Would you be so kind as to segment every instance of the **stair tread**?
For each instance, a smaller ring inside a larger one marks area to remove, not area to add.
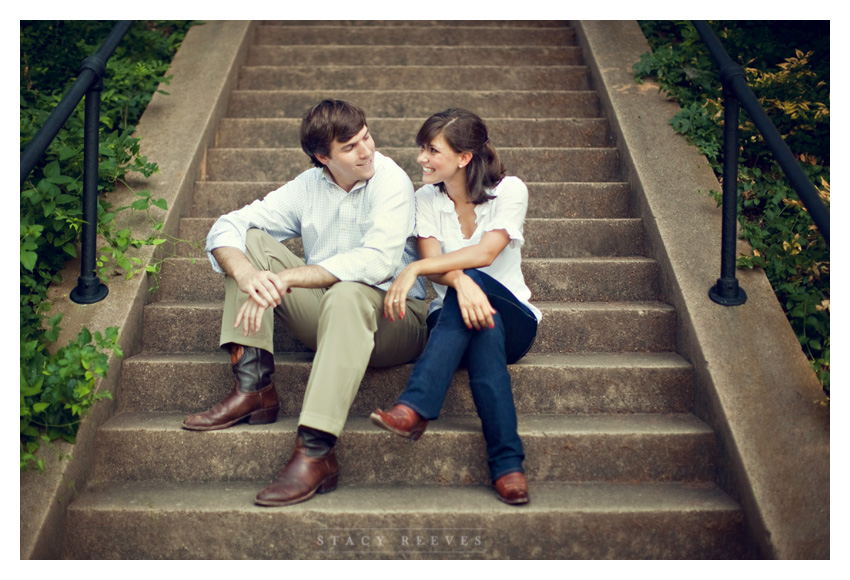
[[[548,435],[599,435],[603,436],[624,434],[635,435],[710,435],[714,433],[708,425],[694,415],[686,413],[662,414],[572,415],[518,415],[518,432],[525,437]],[[181,425],[186,415],[181,413],[126,412],[113,416],[101,428],[104,432],[119,431],[168,431],[183,432]],[[281,416],[275,423],[262,425],[239,424],[228,429],[205,433],[217,437],[238,437],[244,433],[266,432],[271,433],[294,432],[298,424],[298,416]],[[431,437],[462,432],[480,434],[480,420],[473,416],[445,416],[430,423],[427,432]],[[349,417],[345,425],[342,438],[347,433],[370,434],[383,437],[387,433],[373,425],[368,417]],[[187,432],[188,436],[195,436],[195,432]]]
[[[95,485],[68,508],[73,511],[174,512],[236,512],[284,518],[299,513],[310,512],[334,514],[355,513],[382,515],[392,512],[401,514],[431,512],[436,514],[457,513],[468,514],[485,513],[495,515],[523,513],[582,512],[622,513],[661,512],[739,511],[741,507],[712,483],[655,483],[625,484],[601,482],[571,483],[529,481],[531,501],[521,508],[506,505],[494,499],[492,489],[485,486],[455,486],[340,483],[338,489],[333,493],[316,496],[309,501],[279,510],[271,510],[255,505],[253,501],[259,489],[257,482],[144,482],[114,482]]]
[[[664,352],[604,353],[530,353],[511,366],[523,367],[550,366],[585,368],[605,367],[612,368],[627,368],[638,366],[649,368],[667,368],[690,369],[691,365],[680,354]],[[142,352],[127,359],[124,364],[139,362],[187,363],[198,364],[230,364],[229,355],[223,352],[205,353],[146,353]],[[311,363],[313,359],[313,352],[281,352],[275,354],[276,363]],[[407,363],[399,366],[411,366],[415,363]]]
[[[621,302],[557,302],[548,301],[544,302],[532,302],[535,306],[545,313],[546,310],[559,311],[575,310],[588,311],[611,311],[648,310],[665,312],[674,311],[674,307],[666,303],[658,302],[625,301]],[[187,308],[207,310],[223,310],[223,304],[219,301],[212,302],[206,301],[191,302],[179,301],[160,301],[146,305],[146,308],[162,309],[167,308]]]
[[[546,263],[551,263],[572,264],[570,263],[585,264],[614,263],[618,264],[627,263],[631,264],[636,263],[654,264],[658,261],[653,258],[642,256],[591,256],[589,257],[533,257],[523,258],[523,263],[541,264]],[[169,262],[199,265],[205,267],[210,267],[208,261],[201,261],[198,257],[180,256],[168,257]],[[576,221],[574,218],[563,218],[566,219],[572,219]]]

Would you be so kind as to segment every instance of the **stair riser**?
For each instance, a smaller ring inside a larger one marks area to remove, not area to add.
[[[575,262],[526,260],[522,267],[525,278],[535,301],[654,301],[659,299],[657,264],[651,261],[625,262],[612,261],[586,262]],[[163,265],[161,282],[156,298],[162,301],[177,301],[210,302],[223,300],[225,295],[222,275],[215,272],[206,258],[198,257],[193,263],[191,259],[178,258]],[[435,296],[429,282],[429,298]]]
[[[574,118],[599,117],[599,103],[597,93],[589,91],[523,91],[507,92],[485,91],[441,91],[413,90],[397,88],[390,91],[334,91],[334,98],[348,100],[364,108],[368,119],[387,117],[424,119],[435,113],[451,107],[468,108],[483,117]],[[228,116],[246,118],[293,118],[300,119],[306,110],[328,96],[328,91],[233,91],[229,105]]]
[[[600,119],[572,119],[539,121],[527,120],[486,119],[491,140],[499,147],[610,147],[612,142],[609,136],[607,121]],[[220,122],[216,146],[223,148],[300,148],[299,132],[301,121],[297,119],[224,119]],[[415,147],[415,137],[426,118],[420,119],[375,119],[369,121],[369,129],[378,147]]]
[[[659,368],[636,366],[629,368],[557,366],[554,362],[551,366],[523,364],[509,366],[516,409],[518,414],[687,413],[692,405],[691,369],[682,365]],[[233,375],[228,361],[208,359],[205,363],[137,360],[132,358],[124,363],[122,374],[121,408],[127,412],[169,412],[194,413],[208,409],[224,399],[233,387]],[[383,369],[368,369],[350,411],[350,416],[366,416],[377,408],[389,408],[403,390],[412,370],[412,364]],[[300,411],[311,367],[310,356],[299,362],[282,362],[279,355],[273,376],[283,412],[292,416]],[[476,415],[468,385],[468,375],[464,369],[456,373],[441,412],[447,415]]]
[[[605,258],[642,256],[645,252],[643,228],[640,220],[632,219],[606,220],[589,220],[527,219],[524,226],[525,242],[521,251],[524,258]],[[181,220],[179,237],[205,247],[206,237],[217,218],[192,218]],[[206,259],[205,253],[194,245],[182,243],[171,249],[171,255]],[[286,241],[288,247],[298,255],[303,257],[300,238]]]
[[[308,67],[296,66],[280,67],[258,66],[241,68],[238,82],[238,90],[356,90],[395,90],[401,87],[437,90],[553,90],[574,91],[589,90],[588,70],[584,67],[483,67],[473,66],[417,67],[406,66],[393,68],[360,66],[354,67]]]
[[[631,216],[629,189],[626,183],[527,183],[529,194],[529,204],[527,218],[626,218]],[[196,182],[195,187],[192,216],[216,218],[261,198],[282,185],[276,182]],[[199,240],[205,236],[205,231]]]
[[[560,308],[552,310],[543,307],[544,318],[530,353],[635,352],[662,352],[675,350],[676,315],[674,310],[653,308],[602,309]],[[180,306],[151,304],[144,311],[144,350],[151,353],[214,352],[218,351],[222,311],[221,306]],[[274,330],[274,352],[302,352],[308,349],[280,323]]]
[[[509,173],[529,182],[589,182],[620,181],[617,149],[601,148],[501,148],[500,156]],[[210,149],[207,154],[207,181],[289,181],[311,166],[306,155],[299,149]],[[416,182],[420,181],[421,167],[417,162],[418,149],[383,147],[379,151],[394,160]]]
[[[264,26],[257,29],[256,44],[289,45],[351,45],[353,51],[362,46],[395,45],[420,46],[487,46],[492,44],[526,46],[575,45],[575,32],[570,29],[550,29],[537,27],[519,28],[494,28],[490,30],[483,27],[453,27],[445,28],[429,26],[375,26],[370,28],[369,34],[365,34],[360,30],[350,27],[319,26],[310,28],[294,26]]]
[[[548,513],[525,506],[508,513],[455,514],[451,509],[424,510],[417,512],[360,514],[347,512],[315,511],[290,507],[232,511],[182,509],[174,512],[120,508],[95,511],[71,510],[68,524],[74,531],[67,557],[73,559],[264,559],[272,560],[387,559],[552,559],[556,560],[637,559],[735,559],[743,557],[746,543],[742,513],[732,510],[671,511],[664,509],[626,511],[610,510]],[[252,504],[255,492],[241,488],[236,492],[246,505]],[[333,493],[310,501],[330,499]],[[494,494],[489,490],[481,489],[481,494]]]
[[[251,66],[358,66],[362,65],[381,66],[456,66],[460,63],[479,66],[573,66],[583,64],[580,47],[487,47],[379,46],[363,46],[355,50],[347,46],[275,46],[261,45],[250,48],[247,64]]]
[[[295,441],[296,417],[291,417],[284,425],[243,427],[213,432],[190,432],[179,428],[180,418],[175,419],[175,428],[167,430],[127,429],[116,430],[105,428],[99,432],[95,478],[97,482],[133,480],[186,482],[191,481],[271,481],[289,458]],[[712,433],[525,433],[519,425],[526,457],[523,466],[529,480],[537,482],[577,482],[600,481],[615,483],[638,482],[711,481],[713,475],[714,437]],[[343,431],[336,448],[342,480],[347,484],[420,484],[485,485],[490,483],[484,440],[480,432],[454,431],[429,432],[415,443],[376,428],[370,431]]]

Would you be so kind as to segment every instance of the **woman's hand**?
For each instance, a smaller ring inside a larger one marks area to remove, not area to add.
[[[477,330],[494,327],[493,315],[497,312],[490,304],[486,295],[476,283],[468,275],[460,273],[455,282],[454,287],[457,292],[459,307],[464,321],[469,329],[473,328]]]
[[[394,322],[397,316],[400,320],[404,316],[406,309],[405,307],[408,294],[415,283],[418,276],[414,263],[406,267],[394,281],[385,296],[384,303],[384,318],[388,317]]]

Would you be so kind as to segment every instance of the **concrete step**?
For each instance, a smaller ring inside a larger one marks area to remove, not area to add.
[[[515,175],[528,182],[593,182],[620,181],[619,154],[617,149],[604,147],[576,148],[541,147],[537,148],[500,148],[499,154],[510,175]],[[205,179],[213,181],[278,181],[284,184],[312,166],[301,149],[289,148],[274,149],[262,148],[212,148],[207,151],[207,163]],[[421,169],[416,160],[419,150],[413,147],[381,147],[379,151],[392,159],[417,182]]]
[[[657,264],[653,259],[629,258],[524,259],[522,266],[525,279],[535,301],[654,301],[660,299]],[[224,281],[222,275],[215,272],[205,257],[191,258],[170,258],[163,265],[161,283],[156,296],[156,300],[208,302],[224,299]],[[433,291],[428,294],[433,298]]]
[[[743,515],[740,507],[712,484],[682,484],[539,483],[530,482],[531,503],[520,507],[505,505],[495,499],[493,490],[483,486],[390,486],[340,484],[336,492],[315,496],[311,501],[282,508],[263,508],[252,503],[261,486],[254,482],[153,483],[133,482],[103,485],[90,490],[68,509],[67,559],[597,559],[732,559],[746,557]]]
[[[384,117],[401,118],[426,118],[436,112],[453,107],[468,108],[483,117],[572,118],[592,118],[600,116],[599,97],[595,91],[535,91],[529,90],[511,91],[453,90],[412,90],[395,88],[394,90],[333,90],[334,98],[348,100],[364,108],[368,119]],[[307,109],[328,96],[328,90],[298,90],[285,91],[232,91],[227,116],[249,118],[300,118]]]
[[[538,183],[527,183],[530,201],[526,218],[587,218],[591,219],[610,218],[627,218],[632,216],[629,184],[620,182],[584,183]],[[190,214],[195,217],[215,218],[262,198],[283,184],[276,182],[226,182],[198,181],[195,185],[193,206]],[[199,239],[205,239],[205,231]]]
[[[678,355],[670,353],[590,353],[586,354],[530,354],[509,367],[517,412],[521,414],[684,413],[691,411],[693,403],[692,366]],[[144,354],[130,357],[123,363],[120,408],[128,412],[178,412],[186,414],[207,409],[221,401],[232,390],[233,382],[229,355],[221,351],[213,353],[189,354]],[[385,408],[393,404],[407,383],[414,364],[410,363],[394,367],[367,370],[350,412],[351,416],[366,416],[378,407]],[[284,414],[295,415],[301,407],[313,357],[311,352],[277,353],[274,378]],[[462,369],[456,373],[443,407],[444,415],[475,415],[466,371]]]
[[[499,28],[527,28],[534,27],[572,30],[567,21],[547,20],[399,20],[389,21],[385,20],[264,20],[260,22],[260,26],[299,26],[306,27],[327,26],[342,27],[340,26],[375,27],[436,27],[440,28],[453,27],[468,28],[472,27]]]
[[[350,46],[313,46],[309,45],[293,46],[253,45],[249,50],[246,65],[251,66],[287,66],[295,64],[302,66],[355,66],[359,65],[384,66],[455,66],[461,63],[468,65],[533,66],[576,66],[584,64],[581,48],[577,46],[413,46],[396,45],[376,46],[360,46],[355,50]]]
[[[531,353],[647,352],[666,352],[675,350],[676,324],[676,311],[669,305],[653,302],[567,302],[539,302],[535,305],[544,313]],[[145,306],[143,325],[143,350],[150,353],[179,352],[215,352],[219,347],[219,335],[223,310],[222,302],[194,303],[172,302],[157,302]],[[299,352],[308,349],[282,325],[277,325],[274,332],[274,352]]]
[[[360,27],[323,25],[313,26],[258,26],[254,44],[263,45],[290,45],[351,46],[355,47],[380,45],[439,46],[576,46],[575,31],[569,28],[529,26],[506,27],[502,26],[458,26],[444,27],[431,25],[419,26],[415,22],[402,25],[370,26],[367,35]]]
[[[712,481],[714,472],[715,432],[691,414],[635,414],[582,416],[518,415],[518,429],[526,456],[523,465],[528,480],[568,482],[603,481],[615,483],[639,482]],[[225,430],[206,432],[187,431],[180,426],[186,415],[174,413],[119,413],[99,428],[93,481],[270,481],[288,459],[295,442],[298,414],[281,416],[274,424],[258,425],[240,424]],[[477,416],[444,416],[430,423],[422,438],[415,443],[374,426],[367,417],[350,417],[335,447],[343,481],[352,484],[421,484],[486,485],[490,482],[484,440]]]
[[[588,69],[583,66],[524,66],[520,67],[500,66],[361,66],[244,66],[240,69],[237,90],[282,90],[307,88],[317,90],[390,90],[412,86],[446,90],[454,88],[461,90],[588,90],[590,86]]]
[[[499,149],[506,147],[609,147],[613,145],[607,121],[603,119],[569,119],[547,120],[493,118],[486,120],[490,137]],[[216,143],[217,148],[300,148],[299,132],[301,121],[297,119],[255,119],[227,118],[220,121]],[[369,120],[369,130],[379,148],[390,147],[415,147],[416,135],[426,118],[417,119],[412,118],[404,119],[377,118]]]
[[[557,219],[533,218],[525,220],[524,229],[525,242],[522,249],[524,258],[614,258],[637,257],[645,254],[645,241],[642,221],[635,218],[611,219]],[[179,237],[203,248],[208,233],[217,218],[183,218],[180,223]],[[180,244],[173,249],[179,256],[205,258],[205,253],[192,244]],[[298,250],[300,239],[288,241],[287,245],[302,256],[304,251]]]

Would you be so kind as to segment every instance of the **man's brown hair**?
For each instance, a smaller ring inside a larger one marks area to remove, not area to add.
[[[302,120],[300,135],[302,148],[316,167],[325,167],[315,155],[319,154],[329,156],[331,145],[334,140],[344,143],[354,137],[366,124],[366,116],[364,110],[352,103],[340,100],[326,99],[314,106],[305,113]]]

